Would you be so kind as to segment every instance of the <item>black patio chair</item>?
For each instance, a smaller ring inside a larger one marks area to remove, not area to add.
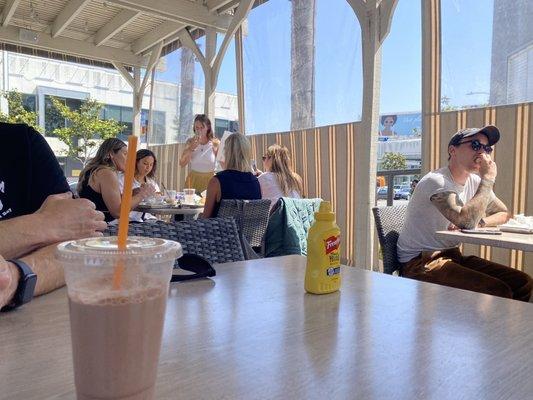
[[[165,223],[161,221],[132,224],[129,225],[129,235],[136,236],[154,237],[178,241],[182,246],[184,254],[195,254],[202,257],[211,263],[223,263],[228,262],[241,261],[245,259],[239,236],[238,230],[235,221],[231,218],[212,218],[206,219]],[[118,235],[118,226],[109,226],[103,235],[110,236]],[[178,266],[177,260],[174,267]]]
[[[374,216],[380,245],[382,250],[383,260],[383,272],[389,274],[396,273],[401,276],[401,265],[398,259],[397,252],[397,241],[405,220],[407,205],[399,205],[393,206],[373,207],[372,209]]]
[[[243,248],[247,259],[256,258],[251,252],[252,249],[259,257],[264,257],[265,239],[265,235],[267,228],[270,210],[270,199],[250,200],[222,199],[217,216],[220,217],[231,217],[235,219],[243,244]]]

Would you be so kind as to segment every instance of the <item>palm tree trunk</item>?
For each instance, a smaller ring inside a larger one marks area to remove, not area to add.
[[[179,108],[179,116],[178,135],[184,135],[188,136],[192,131],[192,126],[194,117],[193,112],[193,102],[194,80],[195,59],[192,50],[183,46],[181,49],[181,86]]]
[[[314,55],[315,51],[314,42],[315,20],[315,0],[292,0],[291,46],[291,130],[296,130],[314,127],[315,123],[315,114],[314,61]]]

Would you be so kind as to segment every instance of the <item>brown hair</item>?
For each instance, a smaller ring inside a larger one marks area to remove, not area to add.
[[[197,114],[195,117],[193,125],[193,131],[194,129],[194,123],[199,122],[206,126],[207,128],[206,137],[207,135],[208,140],[212,140],[214,136],[212,129],[211,122],[207,115],[203,114]]]
[[[289,151],[286,147],[275,144],[269,147],[268,147],[266,155],[272,162],[271,172],[274,173],[280,186],[282,192],[286,197],[293,190],[297,192],[301,195],[303,194],[303,187],[301,177],[291,169],[291,161]]]
[[[148,157],[152,157],[154,161],[152,169],[146,176],[153,179],[154,176],[156,171],[157,165],[157,160],[154,153],[151,150],[147,149],[141,149],[137,151],[136,156],[136,173],[137,171],[137,163],[142,159]]]
[[[89,179],[91,174],[102,168],[110,168],[114,170],[117,169],[110,156],[111,152],[115,154],[124,147],[127,145],[122,140],[115,138],[108,138],[102,142],[95,156],[91,159],[80,173],[77,188],[78,192],[80,192],[85,181]]]

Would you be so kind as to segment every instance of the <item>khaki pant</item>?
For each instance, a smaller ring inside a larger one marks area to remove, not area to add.
[[[186,187],[190,188],[194,188],[198,194],[207,189],[208,181],[214,176],[214,172],[209,172],[203,173],[192,170],[189,173],[185,181]]]
[[[425,252],[403,265],[403,276],[414,279],[487,294],[525,301],[529,301],[533,285],[533,281],[528,274],[509,267],[474,256],[463,256],[458,247],[433,253]]]

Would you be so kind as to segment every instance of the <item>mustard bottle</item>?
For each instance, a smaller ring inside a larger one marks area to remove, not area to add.
[[[307,241],[307,262],[305,278],[305,290],[310,293],[317,294],[324,294],[334,292],[339,290],[341,282],[340,269],[340,230],[335,221],[335,215],[332,211],[330,202],[326,201],[322,201],[320,205],[319,211],[315,213],[315,222],[309,229]]]

